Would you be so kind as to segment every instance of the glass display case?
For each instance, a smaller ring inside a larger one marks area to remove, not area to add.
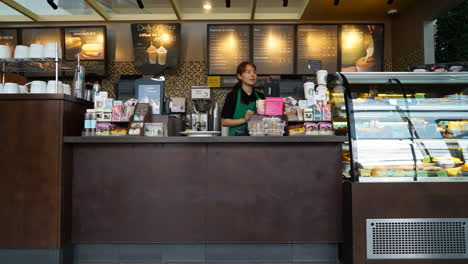
[[[341,108],[347,115],[350,156],[350,174],[353,180],[361,182],[460,181],[468,181],[468,155],[468,72],[448,73],[389,73],[343,73],[336,75],[345,88],[345,104]]]

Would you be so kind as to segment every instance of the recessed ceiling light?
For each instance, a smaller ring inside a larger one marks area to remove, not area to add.
[[[212,6],[210,2],[206,2],[203,4],[203,8],[206,10],[209,10],[213,7]]]

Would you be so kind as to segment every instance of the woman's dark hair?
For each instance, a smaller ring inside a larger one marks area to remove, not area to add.
[[[237,66],[236,75],[236,79],[238,75],[242,75],[246,70],[246,68],[249,64],[250,65],[256,70],[256,66],[254,63],[250,62],[242,62]],[[237,80],[239,81],[234,85],[233,90],[233,91],[237,91],[238,89],[242,87],[242,82],[241,80]]]

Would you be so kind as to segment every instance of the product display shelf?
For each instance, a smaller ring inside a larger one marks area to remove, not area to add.
[[[345,87],[345,106],[338,107],[341,111],[346,110],[348,119],[350,164],[352,181],[361,182],[452,182],[468,181],[468,150],[468,92],[465,88],[468,83],[468,73],[343,73],[336,75]]]
[[[68,67],[63,65],[64,64],[62,60],[59,55],[60,50],[59,48],[59,43],[56,43],[55,57],[38,58],[18,58],[0,59],[2,76],[2,84],[5,84],[5,74],[2,73],[11,72],[19,72],[23,73],[34,72],[49,72],[53,71],[55,73],[56,89],[56,94],[58,91],[58,79],[60,71],[71,71],[76,70],[72,67]]]

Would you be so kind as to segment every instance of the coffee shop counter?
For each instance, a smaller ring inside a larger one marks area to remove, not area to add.
[[[331,136],[311,136],[307,137],[64,137],[64,143],[71,151],[70,162],[72,166],[67,174],[72,181],[72,221],[71,238],[73,243],[288,243],[342,243],[342,212],[341,145],[347,138]]]

